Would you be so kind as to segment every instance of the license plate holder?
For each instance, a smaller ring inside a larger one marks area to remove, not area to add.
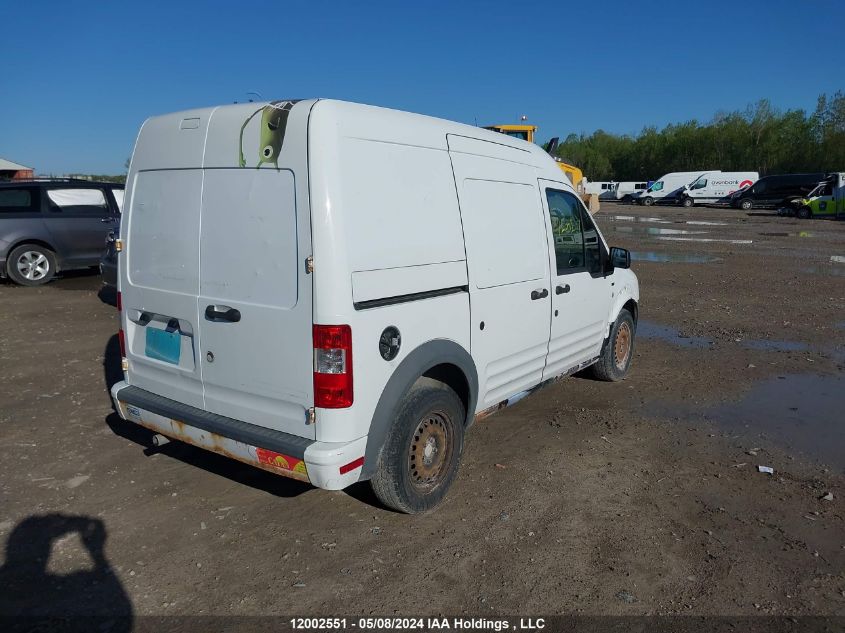
[[[178,330],[170,331],[147,326],[145,333],[145,353],[147,357],[176,365],[179,365],[181,346],[181,334]]]

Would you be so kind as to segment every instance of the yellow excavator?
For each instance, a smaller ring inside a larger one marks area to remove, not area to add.
[[[552,153],[557,145],[557,139],[552,139],[549,145],[549,152],[556,161],[558,165],[581,197],[587,202],[584,191],[584,172],[577,168],[576,166],[565,163]],[[520,124],[494,125],[486,125],[484,129],[519,138],[530,143],[534,143],[534,136],[537,132],[537,125]]]

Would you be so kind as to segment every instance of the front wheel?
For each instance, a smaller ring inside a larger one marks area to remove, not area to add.
[[[25,286],[36,286],[46,284],[54,277],[56,270],[56,258],[52,251],[38,244],[24,244],[12,250],[9,254],[6,264],[6,271],[9,278],[17,284]]]
[[[398,511],[413,514],[432,509],[442,501],[457,475],[463,446],[465,408],[456,393],[448,385],[422,377],[408,393],[400,404],[395,419],[381,452],[376,472],[371,481],[371,486],[375,494],[383,504]]]
[[[632,314],[626,309],[622,309],[611,329],[610,335],[605,341],[598,361],[590,368],[594,377],[604,381],[619,381],[625,378],[629,370],[633,355],[636,329]]]
[[[749,199],[742,199],[739,205],[742,210],[748,210],[752,209],[753,205],[753,202]]]
[[[693,199],[689,197],[684,197],[681,203],[683,207],[688,208],[693,207],[694,203]]]
[[[801,205],[803,206],[798,207],[796,214],[798,218],[803,219],[810,219],[812,216],[812,211],[810,207],[805,205]]]
[[[642,204],[646,206],[651,206],[654,204],[654,200],[652,197],[648,196],[642,200]]]

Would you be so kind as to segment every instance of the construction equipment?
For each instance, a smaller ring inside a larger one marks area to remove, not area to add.
[[[592,214],[599,209],[598,195],[591,196],[585,192],[586,181],[582,169],[567,163],[555,156],[554,151],[558,144],[558,138],[554,137],[549,143],[547,150],[570,181],[578,194],[588,207]],[[494,131],[523,140],[534,143],[537,126],[523,123],[524,124],[507,124],[484,126],[484,129]]]

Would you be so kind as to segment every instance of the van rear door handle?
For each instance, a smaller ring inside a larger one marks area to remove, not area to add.
[[[542,299],[547,297],[549,293],[547,289],[543,288],[542,291],[535,290],[531,292],[531,300],[537,300]]]
[[[570,292],[571,289],[569,284],[565,284],[567,285],[560,286],[556,286],[556,294],[558,295]]]
[[[223,305],[208,305],[205,311],[205,319],[215,322],[239,322],[241,318],[241,314],[239,310]]]

